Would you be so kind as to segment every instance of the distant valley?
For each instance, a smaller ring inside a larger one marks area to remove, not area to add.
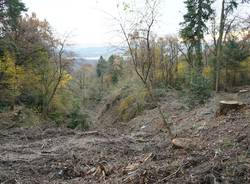
[[[121,50],[118,49],[113,47],[105,46],[101,46],[103,47],[75,47],[71,49],[76,55],[77,61],[77,65],[87,64],[91,64],[95,65],[100,57],[101,56],[102,56],[106,59],[112,55],[113,54],[120,54],[122,53]]]

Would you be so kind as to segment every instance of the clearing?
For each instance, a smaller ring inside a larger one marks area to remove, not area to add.
[[[228,183],[250,183],[250,134],[250,109],[248,104],[239,110],[233,110],[222,116],[215,116],[219,100],[235,100],[237,94],[218,94],[206,104],[189,111],[178,97],[177,93],[171,92],[161,101],[162,109],[169,114],[175,132],[179,137],[192,139],[192,144],[183,149],[173,147],[167,135],[162,128],[163,124],[159,119],[156,109],[148,110],[139,116],[126,123],[111,121],[115,118],[111,108],[98,118],[93,118],[93,124],[88,132],[45,126],[26,128],[6,125],[8,121],[14,121],[15,113],[1,114],[0,145],[0,184],[27,184],[44,183],[63,184],[104,183],[108,184],[133,183],[143,184],[186,183],[203,183],[207,184]],[[92,115],[97,117],[98,113]]]

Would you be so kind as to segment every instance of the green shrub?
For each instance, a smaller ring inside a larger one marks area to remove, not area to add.
[[[57,126],[59,126],[63,124],[65,118],[63,113],[62,112],[54,111],[55,112],[50,112],[48,116],[52,121],[54,121]]]
[[[42,122],[43,122],[43,120],[40,115],[40,114],[35,111],[34,109],[28,108],[22,108],[20,111],[20,113],[18,117],[18,120],[21,125],[22,126],[26,127],[30,127],[38,125]]]
[[[4,112],[10,109],[11,103],[7,101],[4,101],[0,100],[0,113],[3,112]]]
[[[136,112],[133,113],[133,114],[129,111],[131,108],[135,111],[133,105],[136,99],[132,96],[128,96],[128,97],[121,99],[120,103],[118,107],[118,110],[120,118],[123,121],[128,121],[133,118],[134,118],[134,117],[136,113]]]
[[[163,88],[158,88],[154,89],[154,94],[158,100],[159,97],[160,98],[165,97],[167,93],[169,90],[169,88],[165,87]]]
[[[192,107],[199,104],[203,104],[211,97],[212,89],[210,81],[200,74],[196,72],[193,72],[191,75],[190,80],[188,92],[187,101],[189,107]]]
[[[69,115],[69,121],[67,127],[73,129],[78,128],[82,130],[84,130],[88,129],[89,125],[88,124],[88,115],[84,113],[81,113],[79,109],[78,107],[78,109],[74,109]]]
[[[134,118],[146,109],[147,109],[148,102],[147,104],[148,93],[145,89],[141,88],[131,89],[127,88],[124,88],[123,95],[123,96],[119,102],[118,109],[117,108],[119,116],[119,117],[121,121],[127,122]]]

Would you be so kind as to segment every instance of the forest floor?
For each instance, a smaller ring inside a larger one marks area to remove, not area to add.
[[[108,110],[98,118],[94,119],[93,125],[89,131],[85,132],[60,128],[41,126],[30,128],[25,128],[10,126],[12,120],[14,124],[15,113],[0,114],[0,184],[33,184],[37,183],[68,184],[115,184],[136,183],[141,184],[145,183],[149,184],[202,183],[207,184],[230,183],[250,183],[250,109],[249,105],[238,111],[233,111],[223,116],[214,117],[219,100],[233,100],[237,99],[237,94],[219,94],[214,97],[206,104],[189,111],[175,92],[170,92],[161,102],[162,109],[168,113],[174,132],[178,137],[192,139],[192,145],[182,149],[172,146],[167,133],[163,131],[163,126],[156,109],[148,110],[144,112],[139,116],[126,123],[116,122],[112,108]]]

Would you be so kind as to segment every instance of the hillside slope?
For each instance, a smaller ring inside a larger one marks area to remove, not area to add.
[[[169,119],[173,125],[174,132],[180,137],[192,139],[194,145],[182,150],[172,146],[167,134],[162,129],[162,123],[158,118],[157,109],[148,110],[139,116],[126,123],[110,121],[104,116],[95,123],[94,129],[87,132],[82,132],[65,129],[40,127],[28,128],[9,128],[3,127],[0,131],[0,183],[70,183],[74,184],[91,183],[146,183],[150,184],[161,183],[205,183],[209,184],[222,183],[250,183],[250,151],[249,147],[250,139],[250,107],[246,106],[238,111],[233,111],[224,116],[214,117],[218,101],[222,99],[235,99],[237,94],[218,94],[205,105],[189,111],[179,99],[177,94],[172,92],[162,101],[162,109],[169,114]],[[103,115],[111,117],[112,109]]]

